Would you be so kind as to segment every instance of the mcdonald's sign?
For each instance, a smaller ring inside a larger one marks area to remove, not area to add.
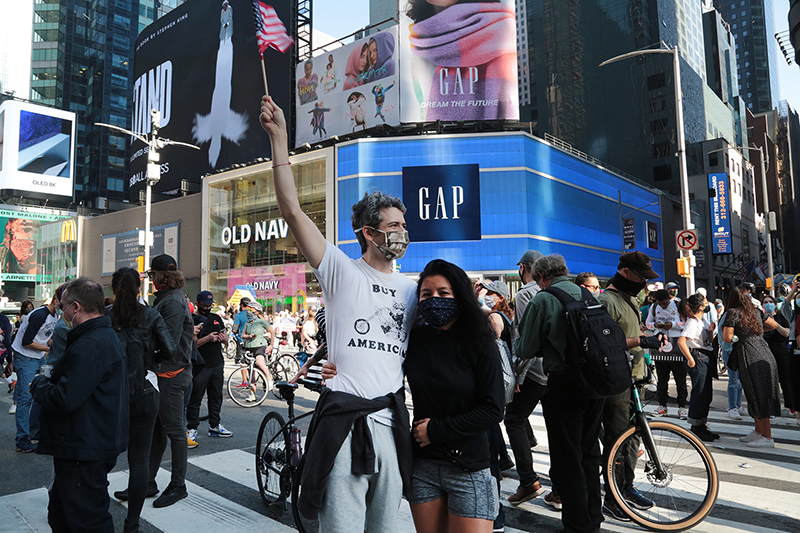
[[[61,243],[73,242],[77,240],[76,219],[69,219],[62,222],[61,235]]]

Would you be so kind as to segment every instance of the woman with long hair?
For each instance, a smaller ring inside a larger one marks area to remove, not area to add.
[[[128,489],[113,493],[118,500],[129,500],[127,516],[124,523],[124,533],[138,533],[140,514],[145,498],[155,496],[158,490],[148,486],[150,452],[159,405],[159,391],[154,385],[156,377],[153,372],[155,357],[174,357],[177,348],[161,315],[152,307],[146,306],[139,302],[140,284],[139,272],[124,266],[112,275],[112,291],[115,296],[114,303],[105,309],[119,335],[125,340],[130,389],[129,415],[130,419],[130,433],[128,447],[129,479]]]
[[[739,440],[753,448],[774,448],[774,442],[771,436],[770,416],[780,416],[779,387],[776,361],[763,336],[763,332],[782,327],[772,318],[763,319],[763,314],[753,304],[747,290],[743,288],[738,288],[730,293],[725,303],[726,313],[722,328],[722,340],[727,343],[734,343],[728,362],[729,367],[739,371],[744,392],[748,405],[748,413],[755,419],[755,430]]]
[[[783,392],[784,406],[791,411],[796,411],[799,406],[794,403],[794,388],[800,385],[792,383],[790,372],[790,364],[792,356],[792,352],[789,347],[789,335],[783,335],[780,330],[776,329],[764,333],[764,337],[776,361],[780,386]],[[765,316],[773,319],[788,332],[790,327],[787,319],[777,309],[776,300],[767,293],[761,300]]]
[[[413,398],[414,420],[412,433],[415,462],[410,502],[417,533],[458,532],[491,532],[499,509],[498,485],[490,472],[490,447],[487,431],[503,419],[504,397],[500,356],[494,340],[496,335],[478,304],[466,273],[457,266],[442,260],[433,260],[425,268],[418,281],[419,313],[427,325],[412,330],[404,367]]]

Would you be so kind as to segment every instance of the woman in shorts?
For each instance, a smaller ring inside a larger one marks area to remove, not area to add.
[[[412,435],[415,461],[410,502],[417,533],[460,532],[491,532],[499,507],[498,489],[489,469],[490,455],[487,431],[503,419],[504,397],[500,356],[494,340],[495,334],[474,296],[469,279],[461,268],[442,260],[434,260],[425,267],[418,282],[419,312],[427,325],[412,330],[405,363],[405,370],[413,398],[414,416]]]

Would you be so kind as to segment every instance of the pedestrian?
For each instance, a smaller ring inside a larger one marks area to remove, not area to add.
[[[156,291],[154,307],[161,315],[177,348],[174,357],[156,357],[155,373],[158,377],[158,388],[160,392],[158,416],[154,428],[150,457],[150,467],[148,483],[148,495],[157,491],[156,478],[168,440],[171,448],[171,479],[169,485],[153,503],[154,507],[167,507],[188,496],[185,483],[188,454],[187,439],[184,420],[184,405],[185,393],[192,382],[191,360],[194,334],[193,320],[185,296],[181,290],[185,283],[184,275],[177,269],[177,261],[166,253],[152,258],[149,275]]]
[[[38,440],[39,426],[39,406],[33,404],[29,387],[33,378],[39,371],[45,357],[50,349],[48,344],[58,319],[56,313],[59,303],[55,298],[51,298],[47,303],[25,316],[15,337],[12,347],[14,354],[14,369],[17,374],[17,385],[15,391],[17,406],[15,415],[16,427],[16,452],[29,453],[35,451]]]
[[[683,324],[678,307],[678,301],[670,297],[669,292],[665,289],[655,291],[656,303],[650,307],[645,321],[647,328],[653,330],[656,335],[661,334],[665,335],[672,348],[670,352],[653,351],[651,356],[655,362],[657,378],[657,395],[658,405],[651,414],[657,417],[666,416],[668,412],[668,393],[670,373],[672,373],[676,386],[678,410],[677,414],[680,419],[685,419],[688,415],[687,405],[688,391],[686,383],[687,375],[686,367],[682,356],[677,346],[677,342],[683,332]]]
[[[576,276],[575,280],[575,284],[586,288],[590,291],[596,299],[601,293],[600,288],[600,284],[598,279],[594,273],[590,272],[582,272]]]
[[[69,284],[62,294],[63,317],[69,329],[66,351],[53,367],[50,377],[40,373],[31,382],[31,392],[36,402],[42,406],[42,431],[37,453],[53,456],[54,479],[49,492],[48,523],[54,532],[114,533],[114,525],[109,509],[108,474],[115,465],[118,456],[127,446],[129,430],[128,402],[129,398],[125,353],[108,317],[104,315],[104,299],[102,286],[87,278],[78,278]]]
[[[128,488],[114,493],[114,497],[122,501],[128,501],[128,510],[123,529],[124,533],[135,533],[139,531],[140,514],[146,497],[155,495],[158,491],[153,487],[148,488],[149,462],[153,434],[159,408],[159,392],[156,386],[157,378],[154,372],[156,352],[162,357],[174,357],[177,348],[161,315],[153,308],[139,302],[140,284],[139,272],[124,266],[112,275],[112,291],[115,297],[105,311],[122,343],[125,352],[129,389],[129,417],[130,437],[128,443],[128,463],[129,469]]]
[[[722,325],[722,341],[733,344],[728,364],[730,368],[739,371],[744,392],[748,405],[748,414],[755,420],[755,430],[739,439],[749,447],[756,448],[775,448],[771,433],[770,416],[780,416],[779,385],[777,364],[763,336],[765,330],[777,329],[788,336],[788,329],[781,326],[771,318],[763,319],[763,313],[754,306],[748,290],[744,286],[730,292],[725,304],[726,309],[725,320]]]
[[[312,424],[325,440],[308,435],[306,462],[315,466],[303,471],[303,486],[311,489],[303,492],[298,503],[300,512],[309,517],[318,515],[322,530],[341,531],[397,531],[398,511],[402,493],[409,494],[411,467],[411,444],[408,433],[408,415],[403,398],[403,361],[416,311],[416,284],[392,268],[392,260],[403,257],[409,242],[404,216],[405,207],[400,199],[377,192],[367,193],[353,208],[351,222],[362,252],[362,258],[354,261],[326,240],[315,223],[301,209],[288,159],[288,138],[283,111],[266,96],[262,99],[260,121],[271,140],[275,187],[280,211],[320,283],[326,305],[326,325],[328,358],[339,370],[326,384],[333,392],[320,397]],[[355,461],[352,450],[360,446],[374,453],[374,461]],[[339,407],[346,412],[339,416],[319,415]],[[314,358],[309,358],[298,375],[306,375]],[[350,410],[356,405],[365,408],[357,413]]]
[[[413,442],[414,464],[410,503],[416,531],[420,533],[452,532],[490,532],[499,511],[498,486],[490,471],[490,445],[487,431],[501,422],[505,402],[500,357],[492,329],[474,297],[468,275],[457,266],[442,260],[433,260],[425,267],[418,281],[419,311],[426,325],[411,331],[405,369],[414,404]]]
[[[569,368],[565,360],[569,338],[563,304],[553,295],[541,290],[529,303],[520,322],[519,337],[515,345],[515,354],[522,359],[543,358],[543,367],[548,377],[547,392],[542,399],[543,411],[548,434],[551,466],[550,471],[551,481],[561,500],[563,531],[582,533],[599,531],[602,521],[599,468],[601,455],[599,446],[600,428],[603,400],[590,398],[578,387],[574,369]],[[569,280],[567,266],[562,256],[554,254],[537,259],[533,265],[533,278],[542,290],[551,286],[561,289],[577,300],[581,297],[581,288]]]
[[[794,413],[800,406],[794,403],[794,388],[800,387],[800,383],[793,384],[791,374],[791,359],[793,355],[789,345],[789,335],[783,335],[781,330],[776,329],[764,332],[764,337],[777,363],[778,374],[784,401],[784,406]],[[762,306],[766,318],[772,318],[789,333],[789,323],[783,315],[777,311],[777,307],[774,297],[765,294],[761,301]]]
[[[54,365],[66,350],[67,336],[69,331],[63,318],[60,303],[63,290],[67,285],[60,285],[53,294],[59,303],[56,312],[58,319],[54,328],[50,341],[49,350],[45,360],[47,365]]]

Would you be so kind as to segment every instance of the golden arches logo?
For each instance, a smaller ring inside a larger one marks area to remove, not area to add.
[[[76,223],[75,219],[71,219],[62,221],[61,236],[61,243],[72,242],[77,240],[77,234]]]

